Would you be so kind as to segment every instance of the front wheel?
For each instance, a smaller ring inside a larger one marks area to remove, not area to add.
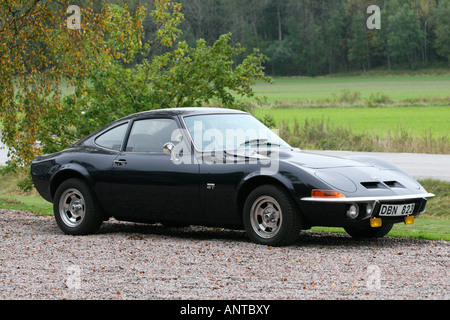
[[[77,179],[70,179],[65,181],[58,187],[54,197],[53,208],[55,220],[62,231],[67,234],[72,235],[86,235],[96,232],[100,227],[103,221],[101,211],[91,189],[84,181]]]
[[[244,205],[243,216],[244,225],[247,233],[251,240],[259,244],[274,246],[285,246],[293,244],[298,238],[302,225],[302,218],[297,207],[291,198],[282,188],[272,185],[264,185],[257,188],[248,196]]]

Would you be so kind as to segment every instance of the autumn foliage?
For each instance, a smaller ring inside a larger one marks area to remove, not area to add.
[[[69,0],[9,0],[0,2],[0,107],[1,139],[10,149],[8,168],[23,174],[24,178],[22,185],[24,189],[31,187],[28,171],[31,161],[38,155],[62,150],[77,140],[112,121],[131,113],[157,108],[198,106],[213,102],[223,106],[238,108],[246,107],[236,96],[255,97],[251,87],[257,79],[271,81],[264,73],[263,64],[266,58],[257,51],[247,55],[240,64],[235,63],[235,57],[243,54],[244,50],[239,44],[230,45],[230,34],[223,35],[210,47],[200,38],[194,47],[183,41],[178,41],[181,31],[178,27],[184,19],[181,5],[167,0],[156,0],[150,8],[138,6],[132,10],[124,3],[120,5],[106,5],[97,11],[88,3],[81,7],[81,28],[73,30],[67,27]],[[144,36],[143,23],[147,18],[153,21],[153,38],[149,40]]]

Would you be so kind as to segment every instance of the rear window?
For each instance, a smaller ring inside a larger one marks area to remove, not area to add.
[[[127,128],[128,123],[124,123],[124,124],[118,126],[104,133],[98,137],[96,138],[95,143],[100,146],[109,149],[120,151],[124,138]]]

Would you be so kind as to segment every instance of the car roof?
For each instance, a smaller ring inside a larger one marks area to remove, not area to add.
[[[188,107],[186,108],[174,108],[158,109],[146,111],[130,115],[110,123],[102,128],[97,130],[89,135],[81,139],[74,144],[74,146],[84,143],[87,140],[97,135],[122,122],[130,120],[156,116],[163,117],[183,116],[187,116],[207,114],[228,114],[232,113],[237,114],[247,114],[249,113],[240,110],[234,109],[220,108],[198,107]]]
[[[223,114],[227,113],[246,114],[246,112],[240,110],[234,109],[220,108],[198,107],[189,107],[185,108],[171,108],[151,110],[138,113],[128,116],[120,120],[136,118],[141,118],[149,116],[187,116],[207,114]]]

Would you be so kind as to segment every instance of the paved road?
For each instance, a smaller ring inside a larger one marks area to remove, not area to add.
[[[407,153],[382,153],[335,151],[308,151],[310,152],[341,157],[360,155],[376,157],[389,162],[400,168],[410,175],[417,179],[424,178],[432,178],[450,182],[450,155],[413,154]],[[0,141],[0,165],[5,165],[7,158],[7,151],[2,143]]]

